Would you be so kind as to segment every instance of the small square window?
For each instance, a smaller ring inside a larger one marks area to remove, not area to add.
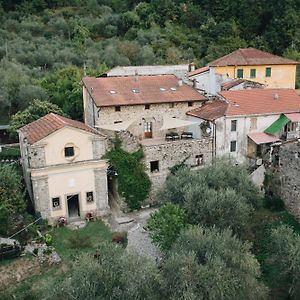
[[[265,76],[267,77],[271,77],[271,67],[267,67],[265,70]]]
[[[66,147],[64,148],[65,156],[66,157],[70,157],[74,156],[74,147]]]
[[[151,161],[150,164],[150,171],[153,172],[158,172],[159,170],[159,162],[158,160],[156,161]]]
[[[230,144],[230,152],[236,152],[236,141],[231,141]]]
[[[121,107],[119,106],[115,106],[115,111],[117,112],[121,111]]]
[[[56,197],[52,198],[52,207],[55,208],[59,208],[60,206],[60,198],[59,197]]]
[[[237,78],[243,78],[243,69],[237,69]]]
[[[237,130],[237,120],[231,120],[231,131],[234,132]]]
[[[192,107],[193,106],[193,102],[191,101],[189,101],[188,104],[189,107]]]
[[[91,203],[94,202],[93,193],[94,192],[87,192],[86,195],[86,199],[87,203]]]
[[[199,166],[204,164],[203,158],[203,154],[199,154],[201,155],[196,155],[195,159],[196,157],[196,165]]]
[[[145,104],[145,109],[150,109],[150,104]]]
[[[256,76],[256,69],[251,69],[250,72],[250,78],[255,78]]]
[[[169,107],[172,108],[174,108],[174,103],[172,101],[170,104],[169,102]]]

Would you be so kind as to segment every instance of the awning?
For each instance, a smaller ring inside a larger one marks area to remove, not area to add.
[[[170,129],[177,128],[194,125],[195,124],[199,124],[199,122],[190,121],[184,120],[179,119],[166,116],[163,119],[163,126],[159,129],[161,130],[165,130]]]
[[[292,122],[300,122],[300,113],[289,113],[285,114],[286,117]]]
[[[121,122],[113,124],[107,124],[96,126],[94,127],[106,130],[115,131],[122,131],[127,130],[127,128],[136,120],[128,120],[130,121]]]
[[[248,137],[255,142],[255,144],[259,145],[262,144],[272,143],[281,140],[278,137],[264,133],[250,133],[249,132]]]
[[[284,115],[282,114],[277,120],[266,129],[263,131],[266,133],[273,135],[280,131],[286,124],[290,122],[290,119]]]

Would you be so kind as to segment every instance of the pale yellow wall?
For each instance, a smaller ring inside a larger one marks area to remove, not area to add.
[[[57,174],[52,174],[48,176],[49,192],[49,207],[51,207],[52,213],[52,217],[57,217],[68,214],[67,209],[67,203],[66,196],[73,194],[79,194],[80,204],[80,211],[83,212],[96,209],[95,198],[95,192],[94,188],[95,184],[94,179],[94,173],[92,169],[88,170],[80,170],[76,171],[72,170],[72,172]],[[53,210],[51,201],[53,197],[60,197],[61,205],[61,210]],[[94,195],[94,202],[90,204],[87,204],[86,199],[86,192],[90,192],[92,191]]]
[[[266,85],[267,88],[295,88],[296,69],[296,65],[259,65],[261,66],[255,65],[257,66],[234,66],[218,67],[214,67],[217,74],[223,75],[227,75],[232,78],[237,78],[237,70],[242,69],[244,70],[243,74],[243,78],[259,82]],[[265,77],[265,71],[266,67],[271,67],[271,77]],[[256,69],[256,78],[250,78],[250,69]]]
[[[96,211],[96,202],[95,179],[94,169],[104,169],[106,175],[107,163],[104,159],[100,161],[73,165],[52,167],[44,169],[40,169],[32,170],[32,179],[47,176],[48,184],[49,197],[43,201],[48,201],[48,205],[50,216],[50,218],[57,218],[63,216],[68,217],[67,201],[66,199],[67,195],[79,194],[80,216],[84,217],[87,212]],[[60,208],[58,209],[52,207],[52,198],[60,196]],[[90,203],[87,203],[86,198],[86,192],[93,192],[94,202]],[[33,184],[33,190],[39,188]],[[106,190],[106,187],[102,188]]]
[[[45,145],[45,158],[47,166],[52,165],[69,163],[78,161],[89,160],[93,159],[93,155],[92,138],[94,135],[84,131],[74,128],[69,127],[65,127],[59,130],[45,138],[39,142]],[[67,144],[74,144],[75,154],[74,159],[69,159],[65,158],[64,153],[64,149]]]

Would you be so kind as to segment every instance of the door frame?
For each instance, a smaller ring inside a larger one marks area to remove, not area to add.
[[[81,218],[82,217],[82,213],[81,198],[81,193],[79,192],[75,192],[70,194],[65,194],[65,200],[66,210],[67,218],[70,218],[69,212],[68,201],[67,197],[72,196],[78,195],[78,206],[79,214],[78,218]]]

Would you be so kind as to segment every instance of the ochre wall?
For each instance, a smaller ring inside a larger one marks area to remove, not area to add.
[[[218,67],[214,67],[216,71],[216,74],[227,75],[232,78],[237,78],[237,69],[243,69],[243,78],[259,82],[266,85],[267,88],[295,88],[296,69],[296,65],[256,65],[254,66],[234,66]],[[265,77],[265,71],[266,67],[271,67],[271,77]],[[250,78],[250,69],[256,69],[256,78]]]

